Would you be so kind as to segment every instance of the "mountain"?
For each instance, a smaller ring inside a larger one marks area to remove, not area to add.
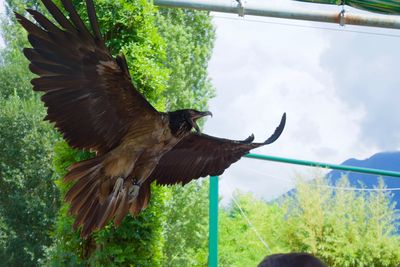
[[[384,152],[375,154],[369,158],[363,160],[359,160],[352,158],[345,161],[340,165],[343,165],[361,167],[394,171],[400,172],[400,151],[395,151],[391,152]],[[331,183],[336,183],[340,178],[344,174],[348,176],[350,183],[353,187],[360,187],[360,183],[364,185],[367,188],[372,188],[378,185],[378,180],[379,176],[369,174],[365,174],[352,172],[341,171],[337,170],[333,170],[326,175],[331,179]],[[391,177],[387,176],[382,177],[387,188],[400,188],[400,178]],[[393,195],[394,193],[393,200],[397,203],[395,208],[400,210],[400,190],[392,191]]]

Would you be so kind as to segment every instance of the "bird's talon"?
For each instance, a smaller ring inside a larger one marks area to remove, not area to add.
[[[134,184],[129,190],[128,194],[129,196],[129,203],[133,202],[135,200],[139,193],[140,186],[138,184]]]

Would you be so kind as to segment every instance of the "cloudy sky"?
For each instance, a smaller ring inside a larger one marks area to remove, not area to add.
[[[400,38],[379,35],[348,32],[357,31],[400,36],[400,31],[350,26],[342,27],[329,24],[246,16],[240,19],[237,15],[214,13],[214,21],[217,36],[213,55],[209,67],[209,72],[218,95],[210,103],[210,109],[215,116],[207,122],[205,131],[210,134],[235,138],[244,138],[254,132],[257,141],[263,141],[272,133],[278,123],[283,112],[288,113],[287,126],[282,136],[276,143],[254,151],[263,154],[332,163],[340,163],[349,158],[364,159],[377,152],[389,150],[398,150],[400,145],[400,106],[397,102],[400,98],[400,76],[398,72],[400,65]],[[310,168],[248,159],[243,159],[226,171],[222,177],[220,191],[225,198],[234,189],[253,192],[267,199],[275,197],[293,187],[293,178],[298,174],[309,174],[313,172]],[[270,0],[271,5],[293,6],[310,9],[325,9],[341,11],[341,7],[314,5],[281,0],[277,1]],[[316,27],[330,28],[334,30],[316,29]],[[349,8],[345,9],[354,12],[362,12]]]
[[[235,15],[214,13],[214,21],[217,36],[213,55],[209,67],[209,72],[218,95],[210,103],[210,109],[215,116],[206,123],[205,132],[219,136],[242,139],[254,132],[257,141],[263,141],[271,134],[279,122],[283,112],[288,113],[287,126],[282,136],[276,143],[254,151],[256,153],[332,163],[339,163],[351,157],[361,159],[366,158],[377,152],[389,150],[398,150],[400,146],[400,116],[400,106],[397,101],[400,97],[400,76],[398,72],[400,65],[400,38],[379,35],[355,33],[350,31],[361,31],[381,34],[400,35],[399,31],[349,26],[344,27],[328,24],[247,16],[243,19]],[[310,174],[311,168],[247,159],[243,159],[225,172],[221,180],[220,192],[227,199],[233,190],[250,191],[266,199],[271,199],[288,190],[293,186],[293,178],[299,174]],[[326,9],[340,11],[340,7],[304,4],[286,0],[269,0],[270,4],[279,7],[285,6],[312,9]],[[4,8],[0,0],[0,12]],[[318,29],[319,27],[332,29]]]

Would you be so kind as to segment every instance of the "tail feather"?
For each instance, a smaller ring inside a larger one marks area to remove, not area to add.
[[[99,181],[96,180],[96,176],[91,173],[90,174],[86,176],[81,179],[75,184],[74,184],[64,197],[65,201],[72,202],[74,202],[77,197],[84,193],[87,194],[94,186],[98,184]]]
[[[90,168],[84,167],[77,168],[70,171],[64,178],[64,182],[68,182],[78,180],[84,177],[90,173],[93,172],[94,168],[96,168],[96,166],[94,166]],[[81,169],[83,170],[80,170]]]
[[[113,185],[115,181],[114,179],[102,179],[105,181],[102,181],[99,190],[99,200],[101,204],[104,204],[105,201],[111,193],[113,186]]]
[[[95,184],[89,188],[87,193],[83,193],[76,196],[72,202],[71,201],[70,213],[76,215],[81,209],[84,203],[85,203],[91,200],[92,199],[96,199],[97,195],[97,184],[99,183],[97,183]]]
[[[114,221],[117,226],[119,226],[121,223],[123,219],[128,212],[129,211],[128,194],[128,189],[125,189],[122,193],[121,202],[115,212],[115,217]]]
[[[112,195],[110,195],[106,202],[106,203],[102,204],[107,207],[104,213],[98,222],[98,225],[97,225],[99,229],[103,228],[106,224],[112,217],[113,213],[114,214],[116,206],[116,196]]]
[[[84,221],[87,216],[87,215],[93,208],[96,203],[95,199],[94,199],[87,202],[83,205],[81,209],[78,213],[75,219],[75,221],[73,227],[76,230]]]
[[[64,177],[64,182],[68,182],[81,179],[81,178],[94,171],[102,161],[104,157],[96,157],[94,158],[75,163],[68,168],[69,172]]]
[[[101,209],[101,205],[95,205],[93,210],[90,211],[90,213],[88,213],[87,217],[83,226],[83,228],[81,232],[81,235],[86,237],[87,236],[93,231],[96,225],[95,223],[96,221],[98,210]]]
[[[65,181],[77,181],[65,195],[65,200],[71,203],[69,213],[76,216],[73,227],[76,229],[82,225],[81,236],[86,239],[94,230],[103,228],[110,220],[114,219],[115,225],[120,225],[123,219],[129,212],[136,216],[147,206],[150,198],[150,182],[145,182],[140,188],[137,197],[133,201],[129,196],[129,190],[132,185],[131,181],[108,177],[104,174],[103,167],[103,158],[99,157],[77,163],[71,166],[69,172],[64,178]],[[123,181],[122,187],[115,185],[117,180]]]

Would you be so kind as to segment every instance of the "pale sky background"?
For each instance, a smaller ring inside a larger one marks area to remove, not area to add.
[[[340,163],[349,158],[364,159],[379,151],[398,150],[400,146],[400,106],[397,102],[400,98],[400,77],[399,73],[400,61],[400,37],[394,37],[346,32],[342,30],[350,30],[400,35],[400,31],[363,27],[347,26],[343,28],[338,25],[247,16],[243,19],[235,15],[214,13],[214,21],[217,36],[213,55],[209,65],[209,72],[216,90],[217,95],[209,104],[214,117],[208,120],[205,127],[205,133],[229,138],[243,139],[254,132],[257,141],[264,141],[275,129],[283,112],[287,112],[287,121],[286,128],[279,140],[273,144],[254,151],[256,153],[332,163]],[[243,159],[226,171],[222,177],[220,185],[220,194],[227,200],[234,188],[246,192],[250,191],[268,200],[278,196],[293,187],[293,180],[297,173],[307,174],[311,173],[311,168],[247,159]],[[282,6],[293,6],[309,9],[325,9],[341,11],[341,7],[300,3],[287,0],[269,0],[271,5]],[[294,25],[331,28],[336,31],[274,24],[285,23]],[[4,12],[3,0],[0,0],[0,12]],[[347,6],[346,10],[355,11]]]
[[[209,72],[218,95],[210,103],[210,109],[215,116],[206,123],[205,133],[241,139],[254,132],[257,141],[263,141],[271,134],[277,125],[283,112],[287,112],[287,121],[286,128],[279,140],[273,144],[254,151],[256,153],[338,164],[349,158],[363,159],[381,151],[398,150],[400,145],[400,118],[399,91],[400,79],[399,71],[400,63],[400,38],[347,32],[342,30],[351,30],[400,35],[400,31],[365,27],[348,26],[344,27],[332,24],[247,16],[243,19],[235,15],[214,13],[214,21],[217,36],[213,55],[209,67]],[[266,199],[272,199],[292,188],[296,174],[309,174],[314,172],[311,168],[256,160],[243,159],[225,172],[220,183],[220,194],[228,199],[232,190],[250,191]],[[284,6],[295,6],[308,9],[327,9],[340,11],[342,7],[308,4],[282,0],[276,1],[270,0],[271,5]],[[271,24],[270,22],[336,29],[336,31]],[[361,13],[363,12],[346,7],[349,11]]]

